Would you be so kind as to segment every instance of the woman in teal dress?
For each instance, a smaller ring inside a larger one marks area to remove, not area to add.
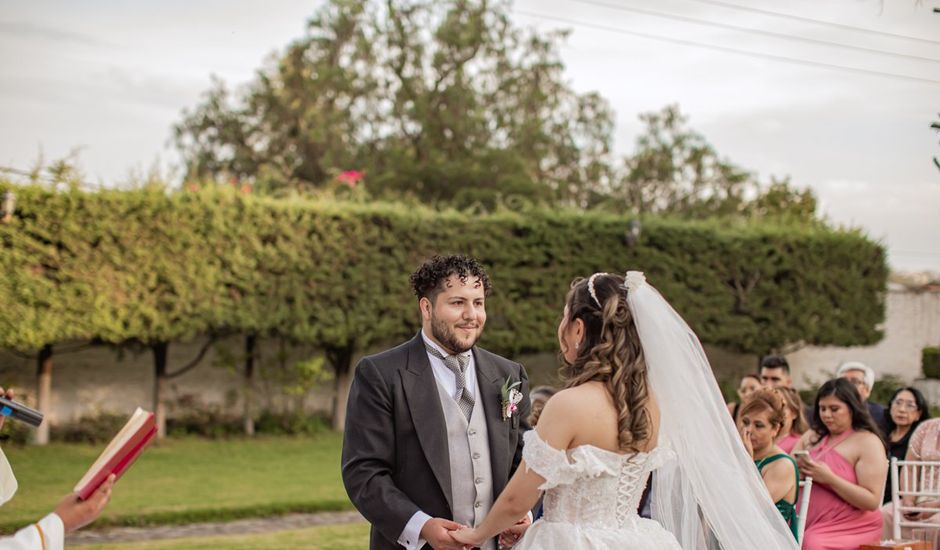
[[[738,428],[745,446],[752,457],[776,506],[796,537],[797,523],[796,504],[799,494],[799,472],[795,460],[776,445],[775,441],[784,424],[786,411],[786,402],[776,389],[761,389],[752,393],[739,411]]]

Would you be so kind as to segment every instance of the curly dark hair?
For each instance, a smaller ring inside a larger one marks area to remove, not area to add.
[[[463,283],[470,277],[477,277],[483,286],[485,295],[489,295],[491,288],[491,283],[485,269],[476,259],[462,255],[451,255],[447,256],[435,256],[425,262],[411,275],[410,281],[417,299],[425,297],[434,302],[437,296],[443,289],[443,282],[451,276],[456,275]]]

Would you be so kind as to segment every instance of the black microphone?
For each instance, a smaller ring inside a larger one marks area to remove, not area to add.
[[[31,425],[36,428],[42,423],[43,417],[43,413],[16,401],[0,396],[0,415],[7,416]]]

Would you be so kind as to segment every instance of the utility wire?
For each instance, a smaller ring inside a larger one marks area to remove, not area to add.
[[[803,42],[866,52],[881,55],[897,57],[929,62],[940,63],[940,59],[910,54],[886,51],[867,47],[787,34],[711,21],[703,19],[641,8],[607,3],[593,0],[570,0],[574,2],[603,7],[616,10],[638,13],[651,16],[688,22],[776,38]]]
[[[549,20],[616,33],[634,36],[688,46],[703,48],[717,51],[794,64],[821,68],[834,69],[859,74],[892,78],[930,84],[940,84],[940,80],[901,74],[883,72],[879,71],[815,61],[744,50],[694,41],[652,34],[599,24],[582,22],[554,16],[521,10],[513,9],[514,13],[521,15]]]
[[[843,24],[830,21],[819,20],[811,18],[777,12],[716,0],[688,0],[690,1],[719,6],[727,8],[745,11],[789,19],[821,25],[830,26],[843,29],[902,39],[922,42],[930,44],[940,44],[940,41],[882,31]]]

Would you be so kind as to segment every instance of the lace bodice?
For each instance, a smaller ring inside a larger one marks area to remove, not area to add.
[[[637,509],[650,473],[675,456],[672,451],[661,446],[648,453],[624,455],[588,445],[583,445],[566,451],[553,448],[540,438],[534,429],[524,434],[523,457],[527,467],[547,480],[539,488],[545,491],[543,503],[544,518],[548,520],[618,528],[630,527],[637,517]]]

